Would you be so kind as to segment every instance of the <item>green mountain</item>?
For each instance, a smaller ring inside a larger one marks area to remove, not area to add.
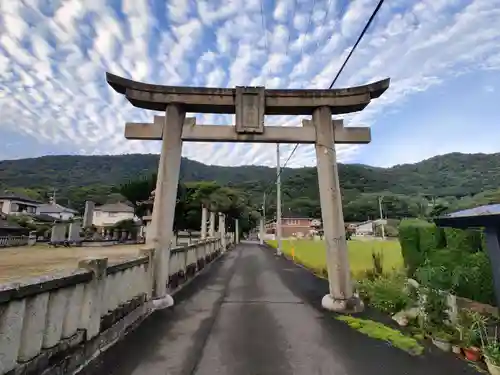
[[[448,201],[457,197],[471,196],[487,190],[497,190],[500,186],[500,154],[468,154],[453,153],[445,155],[438,156],[413,164],[398,165],[390,168],[381,168],[357,164],[339,164],[339,173],[344,196],[345,214],[366,217],[375,215],[376,210],[370,213],[357,205],[355,215],[348,214],[350,204],[361,196],[371,201],[378,194],[401,196],[421,196],[445,197]],[[24,193],[44,199],[49,191],[56,189],[59,201],[80,209],[85,199],[91,198],[99,202],[119,197],[113,197],[112,188],[124,182],[154,173],[158,164],[158,155],[148,154],[131,154],[114,156],[50,156],[28,159],[0,161],[0,187],[4,189],[20,190]],[[236,187],[248,194],[256,204],[260,204],[263,193],[267,188],[271,213],[274,197],[273,191],[276,172],[274,168],[259,166],[226,167],[207,165],[191,160],[183,158],[181,166],[181,180],[186,181],[214,180],[220,184]],[[316,168],[304,168],[294,169],[288,168],[282,173],[283,193],[285,210],[314,214],[319,204]]]

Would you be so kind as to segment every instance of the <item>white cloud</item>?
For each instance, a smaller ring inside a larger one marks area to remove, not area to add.
[[[376,5],[377,0],[354,0],[342,5],[334,0],[278,0],[264,3],[265,14],[261,14],[261,0],[172,0],[163,5],[145,1],[123,0],[120,9],[112,8],[111,2],[75,0],[61,2],[38,2],[0,1],[0,135],[14,133],[38,143],[45,152],[76,150],[91,154],[159,151],[158,142],[126,141],[122,135],[125,121],[151,121],[155,113],[135,108],[106,85],[104,78],[105,71],[147,82],[172,85],[209,86],[264,85],[269,88],[327,88]],[[412,4],[402,0],[386,3],[347,66],[335,87],[355,85],[390,76],[392,80],[390,89],[361,113],[345,116],[347,123],[370,125],[385,111],[396,111],[403,103],[435,86],[461,75],[500,69],[500,0],[422,0]],[[225,164],[274,163],[275,149],[273,145],[245,144],[185,144],[185,155],[203,162]],[[314,164],[314,147],[301,146],[289,164],[298,166]],[[364,147],[338,146],[340,160],[352,160]],[[234,116],[198,115],[199,123],[231,123]],[[298,125],[301,118],[269,117],[268,124]],[[497,88],[483,83],[480,87],[487,92]],[[283,148],[284,153],[291,151],[292,146]]]

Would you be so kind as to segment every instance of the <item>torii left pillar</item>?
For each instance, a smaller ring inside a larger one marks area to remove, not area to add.
[[[154,249],[154,277],[155,281],[154,298],[165,298],[167,295],[167,287],[171,240],[172,242],[174,215],[180,169],[182,148],[182,140],[181,135],[185,117],[185,113],[179,105],[175,104],[168,104],[166,108],[166,114],[162,134],[162,145],[159,164],[151,224],[147,234],[151,236]]]

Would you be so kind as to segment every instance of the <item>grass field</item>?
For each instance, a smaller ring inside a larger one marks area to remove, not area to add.
[[[355,277],[361,274],[362,272],[372,268],[372,252],[381,253],[383,257],[383,265],[384,271],[389,271],[393,269],[400,269],[403,265],[403,261],[399,242],[394,240],[381,241],[377,240],[348,240],[349,259],[352,273]],[[295,261],[318,272],[326,268],[326,253],[325,246],[323,241],[304,240],[283,240],[283,253],[291,256],[292,244],[295,249]],[[267,241],[271,246],[276,247],[276,241]]]
[[[108,257],[108,263],[115,263],[136,257],[140,248],[145,245],[123,245],[103,247],[95,247],[49,248],[47,244],[31,247],[22,247],[0,248],[0,283],[14,282],[19,280],[65,270],[77,268],[79,260],[90,257]]]

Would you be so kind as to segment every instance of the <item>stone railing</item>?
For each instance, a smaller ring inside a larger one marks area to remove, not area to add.
[[[30,236],[0,236],[0,247],[22,246],[28,245],[29,237]]]
[[[193,244],[187,246],[174,248],[171,250],[169,266],[169,277],[168,286],[171,292],[172,291],[179,287],[183,282],[193,277],[196,273],[202,269],[222,252],[222,242],[220,238],[216,238],[205,241],[201,240]],[[232,246],[234,242],[233,236],[230,234],[226,234],[226,247],[228,248]]]
[[[154,249],[140,250],[139,258],[109,266],[107,258],[87,259],[80,261],[78,270],[64,274],[45,276],[27,283],[0,285],[0,374],[37,374],[49,369],[55,373],[72,373],[80,369],[118,340],[128,331],[138,325],[153,310],[151,301],[154,282],[153,265]],[[169,290],[174,293],[188,280],[224,251],[221,238],[204,240],[190,246],[171,249],[169,273]],[[232,235],[226,235],[226,249],[233,244]]]

